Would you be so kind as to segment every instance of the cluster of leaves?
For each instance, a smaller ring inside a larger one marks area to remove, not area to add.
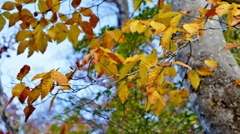
[[[28,47],[30,57],[35,51],[44,53],[49,42],[54,41],[59,44],[67,38],[72,43],[75,48],[79,48],[87,47],[86,56],[80,60],[75,68],[65,75],[61,74],[58,70],[52,70],[46,73],[37,74],[32,80],[41,79],[41,81],[35,88],[31,89],[22,81],[24,76],[29,72],[30,68],[27,64],[22,68],[17,77],[20,83],[15,85],[12,91],[12,97],[9,103],[17,96],[22,104],[28,97],[28,105],[24,110],[27,120],[34,110],[33,103],[39,98],[44,99],[55,87],[59,86],[58,91],[52,99],[50,108],[58,92],[65,90],[71,90],[75,91],[69,82],[77,71],[89,71],[86,77],[91,82],[95,84],[103,80],[109,80],[106,87],[115,86],[116,88],[115,94],[118,96],[122,106],[126,105],[126,109],[120,111],[127,111],[132,107],[143,108],[144,113],[152,109],[157,117],[172,103],[176,106],[180,105],[184,99],[189,97],[189,90],[181,88],[177,89],[177,85],[170,80],[177,76],[176,66],[183,66],[189,69],[188,78],[185,80],[190,82],[196,91],[200,83],[200,76],[211,76],[217,67],[217,63],[211,59],[204,60],[205,66],[193,69],[185,63],[173,60],[180,49],[185,46],[191,44],[191,41],[197,36],[203,36],[205,20],[216,15],[220,16],[227,15],[228,20],[227,23],[229,27],[236,26],[240,13],[238,9],[239,5],[234,3],[230,4],[225,2],[209,1],[207,3],[213,5],[211,9],[199,8],[200,17],[192,21],[179,26],[179,23],[182,17],[190,13],[190,11],[171,12],[172,5],[169,4],[165,5],[163,0],[158,1],[159,11],[149,11],[155,13],[151,15],[143,18],[144,19],[135,18],[127,20],[121,29],[108,29],[98,36],[94,36],[93,30],[96,26],[99,20],[90,8],[80,7],[81,0],[73,0],[71,6],[74,10],[70,17],[59,12],[61,5],[61,1],[57,0],[17,0],[14,2],[8,1],[3,4],[2,9],[7,10],[0,15],[1,30],[6,23],[5,19],[9,20],[9,28],[21,21],[20,29],[15,38],[19,43],[18,50],[18,54],[23,53]],[[146,41],[150,41],[157,37],[161,38],[159,41],[163,51],[162,53],[153,48],[150,54],[143,54],[144,50],[139,47],[145,45]],[[37,2],[39,11],[32,13],[28,9],[24,8],[24,4],[29,4]],[[78,37],[82,31],[86,35],[83,42],[79,44]],[[142,0],[134,0],[134,9],[138,10]],[[135,94],[140,94],[140,99],[135,98],[136,102],[128,103],[128,101],[132,100],[132,96],[139,97]],[[89,18],[89,21],[82,21],[83,16]],[[10,13],[12,9],[17,9],[17,12]],[[96,77],[91,74],[90,70],[96,73]],[[173,34],[183,35],[175,38]],[[148,118],[140,116],[140,120]],[[148,13],[143,12],[144,17]],[[146,2],[151,2],[151,0],[146,0]],[[47,14],[51,14],[48,19]],[[134,37],[138,37],[136,41]]]

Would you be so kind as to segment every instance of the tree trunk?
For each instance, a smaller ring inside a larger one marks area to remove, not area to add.
[[[5,124],[5,126],[8,132],[10,132],[10,134],[17,134],[18,132],[18,127],[15,123],[15,125],[11,122],[10,117],[4,108],[5,107],[5,103],[3,97],[4,93],[3,95],[3,89],[1,81],[1,77],[0,79],[0,115],[2,120]]]
[[[226,43],[219,22],[215,20],[208,20],[205,25],[205,32],[204,36],[199,38],[199,40],[193,42],[180,51],[175,59],[186,63],[189,60],[188,64],[195,69],[204,66],[203,60],[212,59],[218,62],[218,66],[215,71],[213,76],[209,77],[201,77],[201,82],[199,87],[196,91],[190,86],[189,82],[185,82],[185,86],[190,90],[190,105],[197,115],[205,132],[211,134],[235,134],[240,133],[240,87],[233,87],[233,82],[240,77],[240,70],[235,60],[230,51],[226,51],[222,50]],[[195,17],[199,17],[197,9],[201,6],[202,7],[206,6],[207,4],[205,0],[172,0],[172,4],[174,5],[176,11],[186,10],[190,10],[193,12],[191,14],[183,17],[182,23],[191,21]],[[186,76],[187,70],[183,68],[180,68],[180,72],[182,77]]]

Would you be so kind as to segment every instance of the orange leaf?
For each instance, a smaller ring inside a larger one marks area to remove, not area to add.
[[[13,10],[15,8],[16,4],[16,3],[10,1],[6,1],[2,6],[2,9],[7,10]]]
[[[71,4],[73,8],[76,8],[80,5],[81,1],[82,0],[72,0],[72,3]]]
[[[51,76],[57,83],[59,85],[67,84],[68,82],[68,80],[66,76],[55,70],[52,70],[51,72]]]
[[[88,34],[89,35],[93,35],[93,31],[92,27],[90,23],[85,21],[82,21],[82,23],[80,25],[84,33]]]
[[[234,82],[233,86],[236,86],[240,84],[240,79],[238,79]]]
[[[33,81],[37,79],[41,78],[47,73],[39,73],[41,74],[37,74],[30,80]]]
[[[184,90],[179,90],[179,95],[183,98],[188,98],[189,96],[189,91],[186,89],[182,89]]]
[[[40,84],[38,85],[34,88],[34,89],[30,91],[28,98],[28,105],[32,105],[32,103],[33,103],[37,100],[40,95],[41,91],[42,87],[41,89],[41,84]]]
[[[90,23],[93,28],[95,28],[99,20],[99,18],[94,14],[92,14],[90,18]]]
[[[197,72],[202,76],[208,76],[213,74],[213,73],[210,69],[206,67],[202,67],[202,68],[197,69]]]
[[[174,91],[171,91],[169,95],[169,99],[168,102],[169,102],[173,101],[175,106],[178,106],[182,101],[182,99],[177,90],[172,90]]]
[[[214,70],[217,68],[217,62],[213,60],[209,59],[211,60],[205,60],[204,63],[209,67]]]
[[[224,46],[223,50],[228,50],[232,48],[234,48],[240,46],[240,42],[236,42],[238,43],[228,43]]]
[[[112,38],[117,42],[122,43],[126,43],[126,39],[121,30],[113,30],[111,31],[107,31],[105,32],[111,36],[111,38]]]
[[[188,65],[184,63],[179,61],[176,61],[173,63],[179,65],[189,68],[189,70],[192,70],[192,68]]]
[[[27,121],[29,117],[33,112],[35,109],[36,108],[31,105],[27,105],[29,106],[25,107],[23,111],[24,111],[25,117],[25,123]]]
[[[101,38],[102,42],[102,43],[105,49],[106,48],[111,49],[112,48],[114,44],[114,40],[110,37],[111,36],[106,33],[104,33]]]
[[[112,60],[117,64],[122,64],[122,62],[119,58],[118,56],[117,56],[113,53],[109,52],[105,52],[105,55]]]
[[[26,75],[27,74],[28,74],[30,70],[30,66],[26,65],[24,65],[21,69],[17,76],[17,79],[21,81],[22,81],[22,80]]]
[[[19,98],[19,100],[23,105],[24,103],[24,102],[28,96],[30,92],[30,88],[29,87],[25,87],[25,88],[22,92]]]
[[[25,83],[23,82],[19,84],[17,84],[15,85],[12,90],[12,94],[13,96],[17,96],[19,98],[25,88]]]

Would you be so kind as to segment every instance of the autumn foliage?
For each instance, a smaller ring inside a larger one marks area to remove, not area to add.
[[[178,77],[177,66],[181,66],[188,69],[188,75],[184,80],[190,83],[196,91],[200,85],[201,77],[211,77],[217,68],[217,62],[212,59],[205,59],[204,66],[194,68],[185,63],[179,61],[175,61],[175,57],[181,48],[191,44],[191,42],[204,35],[204,25],[207,19],[212,19],[214,15],[223,16],[227,16],[227,24],[228,28],[234,28],[239,22],[240,11],[239,11],[240,5],[234,3],[230,4],[226,2],[208,0],[208,4],[213,6],[206,8],[201,7],[198,9],[200,16],[192,21],[184,24],[180,23],[182,17],[191,14],[191,11],[183,11],[177,12],[171,11],[172,5],[169,4],[165,5],[163,0],[159,0],[156,5],[160,7],[159,12],[151,18],[147,19],[141,19],[131,18],[124,23],[120,29],[107,29],[100,35],[94,34],[93,30],[98,25],[100,18],[91,9],[91,7],[81,7],[81,0],[71,0],[71,8],[75,9],[68,15],[60,12],[62,0],[17,0],[13,1],[6,1],[1,8],[3,12],[0,15],[0,31],[9,22],[8,28],[17,25],[20,27],[15,39],[18,44],[17,54],[21,54],[28,50],[28,57],[32,56],[34,52],[39,52],[44,53],[49,43],[53,42],[58,44],[66,40],[72,43],[73,47],[77,47],[79,43],[79,36],[84,33],[85,37],[83,41],[90,42],[86,48],[88,52],[82,59],[76,62],[76,66],[71,68],[70,72],[63,74],[55,69],[35,75],[30,81],[40,80],[39,84],[31,90],[24,80],[24,77],[31,71],[29,65],[24,65],[19,72],[16,77],[19,81],[12,90],[12,97],[9,103],[16,97],[18,98],[20,103],[24,104],[26,101],[28,105],[23,110],[26,116],[25,120],[26,122],[35,109],[33,103],[39,98],[43,99],[54,90],[58,90],[52,100],[49,108],[51,108],[58,93],[64,91],[69,91],[73,90],[71,83],[76,72],[83,70],[88,72],[87,78],[93,83],[105,79],[109,80],[107,87],[112,86],[116,88],[115,92],[122,104],[127,103],[129,96],[131,96],[133,90],[139,90],[145,99],[140,104],[144,106],[145,111],[152,109],[157,116],[161,114],[168,104],[173,103],[176,107],[185,99],[189,97],[189,93],[187,89],[175,85],[172,79]],[[147,40],[151,41],[157,38],[159,39],[159,45],[163,49],[160,51],[154,48],[150,51],[142,52],[138,50],[139,46],[136,46],[129,55],[119,50],[128,45],[128,34],[133,34],[135,33],[142,35]],[[36,3],[38,8],[35,12],[29,11],[24,5]],[[133,0],[134,9],[138,12],[140,5],[144,3],[142,0]],[[223,50],[227,50],[239,46],[239,43],[225,45]],[[233,85],[237,85],[240,83],[238,79]],[[144,2],[152,2],[152,0],[145,0]],[[182,36],[175,37],[176,33]],[[91,75],[95,72],[95,76]],[[82,18],[88,18],[87,20]],[[172,87],[178,87],[177,89]]]

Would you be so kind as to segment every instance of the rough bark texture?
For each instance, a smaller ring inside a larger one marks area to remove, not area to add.
[[[4,108],[5,106],[4,100],[3,97],[3,88],[1,82],[1,77],[0,80],[0,115],[2,120],[5,124],[5,126],[8,132],[10,132],[10,134],[18,134],[18,129],[17,125],[13,124],[10,119],[10,117],[7,112],[6,112]]]
[[[128,20],[129,13],[128,8],[128,1],[126,0],[107,0],[107,2],[112,2],[116,4],[119,10],[118,19],[118,26],[122,26],[126,21],[127,20]]]
[[[240,70],[235,60],[230,51],[226,51],[222,50],[222,49],[226,43],[219,22],[212,20],[208,20],[205,25],[206,29],[205,31],[205,35],[198,40],[192,43],[180,51],[180,52],[177,56],[177,60],[185,62],[189,60],[189,64],[195,69],[204,66],[203,61],[207,59],[212,59],[218,62],[218,67],[215,71],[213,77],[201,77],[201,82],[199,87],[196,91],[191,87],[189,83],[185,83],[190,91],[190,105],[197,115],[205,132],[209,134],[240,134],[240,87],[233,87],[233,83],[236,79],[240,78]],[[171,0],[174,6],[176,11],[186,10],[190,10],[193,12],[188,16],[183,17],[183,23],[191,21],[193,18],[193,16],[198,17],[197,9],[201,6],[203,7],[207,4],[205,0]],[[180,71],[182,77],[186,76],[187,70],[181,68]]]

